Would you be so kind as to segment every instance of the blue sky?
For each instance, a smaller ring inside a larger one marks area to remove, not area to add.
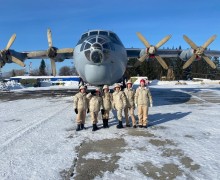
[[[172,38],[166,43],[165,47],[178,47],[180,44],[184,49],[189,47],[182,37],[184,33],[193,40],[197,45],[202,45],[208,38],[214,34],[219,36],[209,47],[216,50],[220,50],[220,0],[214,0],[205,1],[197,0],[158,0],[154,1],[142,0],[113,0],[109,1],[99,0],[36,0],[38,1],[22,0],[17,1],[11,0],[6,0],[0,8],[0,49],[4,49],[9,39],[14,32],[18,36],[11,48],[17,51],[45,50],[48,48],[47,37],[47,27],[52,29],[53,45],[59,48],[74,48],[82,33],[90,29],[104,29],[114,31],[122,41],[125,47],[129,48],[131,47],[142,48],[144,47],[135,34],[137,31],[141,32],[151,44],[155,44],[166,35],[171,34]],[[1,71],[5,72],[14,69],[21,69],[17,64],[6,64]],[[32,62],[34,68],[38,68],[40,64],[40,60],[25,60],[27,66]],[[65,65],[71,66],[71,60],[66,60],[62,63],[57,63],[57,69]],[[47,65],[50,66],[50,60],[45,60]]]

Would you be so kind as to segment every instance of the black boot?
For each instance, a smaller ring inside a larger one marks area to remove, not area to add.
[[[96,130],[100,130],[99,129],[97,125],[96,123],[95,126]]]
[[[96,124],[93,124],[93,128],[92,131],[95,131],[99,129]]]
[[[106,121],[106,128],[109,128],[108,121],[108,119],[106,119],[105,123]]]
[[[96,131],[96,126],[95,125],[97,124],[93,124],[93,128],[92,131]]]
[[[117,127],[119,129],[123,128],[122,121],[119,121],[119,125],[118,123]]]
[[[103,119],[103,128],[106,128],[106,119]]]
[[[84,124],[83,124],[81,124],[81,129],[83,130],[84,129],[85,131],[86,127],[84,127]]]
[[[81,124],[77,124],[77,126],[76,131],[80,131],[81,130],[80,125]]]

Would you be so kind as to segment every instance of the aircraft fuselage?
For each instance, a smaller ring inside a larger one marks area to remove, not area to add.
[[[76,69],[79,74],[83,79],[86,82],[93,85],[102,85],[106,84],[110,85],[118,81],[123,75],[126,69],[127,62],[128,60],[126,51],[123,45],[117,35],[111,31],[93,30],[83,34],[81,38],[78,43],[74,49],[74,61]]]

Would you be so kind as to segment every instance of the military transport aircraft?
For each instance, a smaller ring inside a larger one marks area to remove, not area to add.
[[[55,62],[61,62],[67,59],[73,59],[77,72],[84,81],[97,86],[106,84],[111,85],[121,79],[126,69],[129,58],[138,58],[136,66],[140,65],[143,61],[154,58],[158,61],[164,69],[169,69],[162,57],[172,58],[176,57],[186,61],[183,67],[185,69],[195,60],[204,59],[212,68],[216,68],[215,64],[211,61],[209,57],[220,57],[220,51],[209,51],[205,49],[216,39],[216,35],[213,36],[206,41],[203,46],[198,46],[191,40],[187,36],[183,36],[185,40],[191,47],[191,49],[184,50],[180,50],[158,49],[163,45],[171,38],[171,35],[166,36],[159,42],[155,46],[150,44],[141,33],[137,33],[138,38],[142,41],[146,48],[125,48],[121,41],[115,33],[111,31],[101,30],[91,30],[83,34],[82,35],[75,48],[69,48],[59,49],[53,46],[52,39],[51,30],[48,28],[47,35],[49,47],[47,50],[26,52],[18,52],[10,48],[16,38],[16,34],[13,34],[8,43],[5,49],[0,51],[0,67],[3,67],[7,63],[11,63],[13,62],[21,66],[25,66],[24,61],[27,59],[39,59],[50,58],[51,61],[52,73],[55,77],[56,73],[56,69]]]

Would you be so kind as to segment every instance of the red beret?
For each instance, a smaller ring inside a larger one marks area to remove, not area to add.
[[[145,81],[146,80],[142,79],[141,78],[140,83],[143,82],[145,83]]]

